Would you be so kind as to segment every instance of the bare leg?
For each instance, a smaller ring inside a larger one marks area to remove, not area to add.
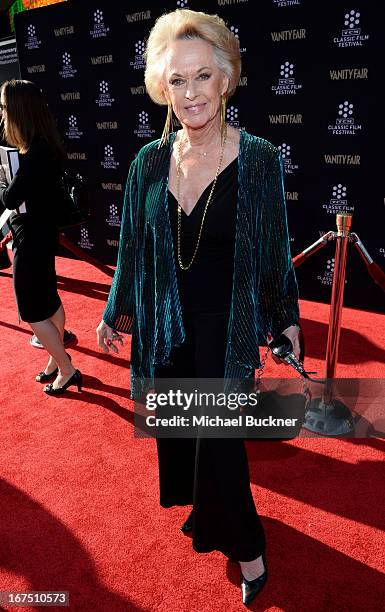
[[[248,562],[244,562],[240,561],[239,564],[240,564],[243,576],[248,580],[254,580],[265,572],[265,567],[263,561],[262,555],[252,561]]]
[[[65,324],[65,312],[62,304],[59,308],[49,320],[56,326],[60,334],[63,343]],[[56,361],[51,354],[50,357],[45,370],[44,370],[46,374],[49,374],[55,370],[57,366]]]
[[[65,312],[62,304],[59,308],[50,319],[56,326],[58,329],[61,335],[62,341],[64,337],[65,323]]]
[[[72,376],[75,371],[65,351],[62,339],[62,334],[58,329],[51,319],[46,319],[45,321],[30,323],[31,328],[52,358],[58,366],[59,370],[58,376],[53,383],[53,388],[61,387]]]

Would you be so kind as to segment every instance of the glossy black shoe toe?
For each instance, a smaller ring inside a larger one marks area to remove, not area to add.
[[[193,525],[193,509],[184,523],[181,527],[181,531],[184,533],[188,533],[188,532],[192,531]]]
[[[245,578],[241,571],[241,583],[242,601],[244,605],[249,605],[255,597],[262,589],[266,583],[268,575],[265,558],[263,557],[265,567],[265,571],[260,576],[255,579],[250,581]]]
[[[47,374],[43,371],[36,375],[35,380],[38,382],[42,383],[52,381],[57,377],[58,373],[58,369],[57,367],[54,371],[49,374]],[[70,361],[72,361],[71,357],[67,352],[67,355]]]
[[[66,383],[62,387],[56,388],[53,387],[53,383],[48,384],[44,388],[44,392],[49,395],[54,395],[56,396],[61,395],[67,390],[69,386],[73,385],[77,386],[79,392],[81,391],[82,383],[82,375],[80,370],[76,369],[74,373]]]
[[[56,368],[52,373],[48,374],[47,374],[43,371],[36,375],[35,380],[38,382],[42,383],[54,380],[56,377],[58,373],[58,369],[56,366]]]

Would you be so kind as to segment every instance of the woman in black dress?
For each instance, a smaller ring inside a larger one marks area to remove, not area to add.
[[[41,91],[34,83],[24,80],[12,80],[4,82],[0,91],[0,104],[4,137],[7,143],[19,150],[19,168],[9,186],[2,168],[0,187],[0,199],[4,207],[13,210],[9,222],[13,239],[13,278],[15,295],[20,319],[28,323],[50,356],[46,368],[35,377],[39,383],[53,381],[44,387],[44,391],[51,395],[60,395],[71,385],[76,385],[81,389],[81,373],[72,365],[70,356],[65,352],[63,341],[65,314],[57,289],[55,265],[55,256],[58,243],[58,230],[55,219],[55,200],[58,196],[62,167],[65,155],[55,123]]]
[[[264,530],[254,504],[249,484],[248,460],[243,440],[238,438],[213,439],[199,438],[157,438],[160,486],[160,502],[163,507],[178,505],[193,505],[193,510],[182,527],[183,533],[194,530],[193,547],[198,552],[208,552],[218,549],[231,558],[252,562],[265,545]],[[238,184],[238,160],[236,157],[219,173],[211,203],[206,212],[205,227],[193,265],[186,270],[177,267],[177,279],[187,340],[180,346],[173,348],[170,358],[171,365],[155,367],[156,385],[163,378],[219,379],[224,377],[226,338],[232,293]],[[212,187],[211,182],[200,196],[190,214],[181,209],[181,222],[183,258],[190,261],[193,255],[206,201]],[[169,213],[175,254],[178,252],[178,201],[170,189],[168,195]],[[245,562],[244,573],[249,568]]]

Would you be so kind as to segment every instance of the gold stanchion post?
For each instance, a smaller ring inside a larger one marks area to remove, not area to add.
[[[322,398],[316,398],[311,401],[305,416],[305,421],[303,426],[313,432],[331,436],[346,434],[354,430],[354,420],[349,408],[338,399],[333,397],[333,389],[339,350],[339,344],[346,272],[347,247],[349,242],[352,219],[352,215],[347,213],[338,213],[336,220],[337,224],[336,245],[329,324],[326,354],[326,379]]]

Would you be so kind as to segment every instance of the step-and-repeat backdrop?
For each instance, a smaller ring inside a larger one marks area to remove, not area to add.
[[[165,11],[186,8],[219,14],[239,39],[243,63],[242,73],[236,94],[228,101],[227,118],[229,123],[269,140],[279,147],[284,158],[286,198],[293,256],[335,227],[336,212],[353,212],[352,231],[356,231],[376,262],[385,268],[384,156],[384,9],[377,2],[326,0],[322,2],[298,0],[180,0],[158,3],[153,0],[137,3],[126,0],[80,0],[20,14],[16,19],[16,37],[22,77],[36,82],[45,92],[66,142],[69,164],[88,178],[92,191],[93,215],[87,227],[69,231],[67,236],[89,253],[107,264],[116,263],[125,180],[129,164],[141,146],[161,135],[167,109],[154,104],[145,92],[143,52],[146,38],[156,18]],[[334,262],[335,241],[309,259],[297,272],[302,298],[329,302]],[[353,245],[349,245],[345,305],[383,311],[384,295],[368,276],[365,267]]]

